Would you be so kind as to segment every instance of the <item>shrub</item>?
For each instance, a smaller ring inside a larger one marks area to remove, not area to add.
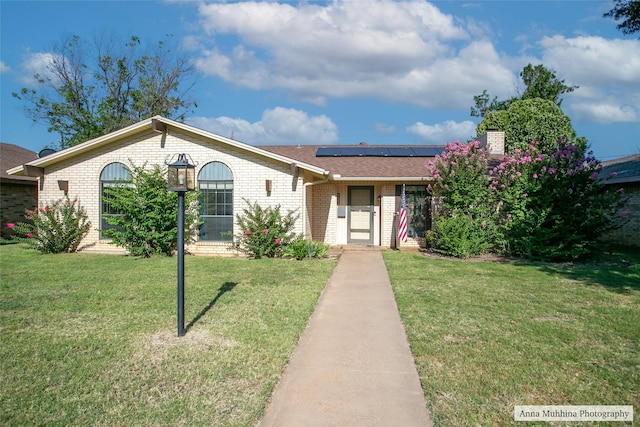
[[[328,253],[330,246],[322,242],[318,242],[307,240],[297,240],[288,245],[285,250],[285,255],[299,260],[307,258],[322,258]]]
[[[241,232],[237,237],[239,249],[253,258],[259,259],[265,257],[271,258],[283,256],[286,247],[293,242],[300,239],[293,231],[296,221],[300,216],[293,211],[289,211],[284,217],[280,211],[280,205],[273,207],[262,208],[258,203],[252,203],[243,198],[247,205],[241,214],[236,215],[237,224]]]
[[[26,216],[30,223],[7,224],[16,234],[20,240],[26,241],[29,245],[42,253],[58,253],[75,252],[83,239],[90,229],[91,224],[84,208],[77,204],[77,200],[70,201],[67,197],[53,202],[43,208],[32,211],[28,211]]]
[[[434,231],[427,233],[427,242],[434,251],[447,255],[461,258],[465,258],[481,254],[488,250],[490,246],[488,233],[486,229],[486,223],[475,221],[466,215],[447,216],[440,216],[435,220]]]
[[[177,248],[177,225],[178,195],[174,192],[169,192],[166,180],[167,174],[165,168],[155,165],[152,170],[145,169],[145,165],[138,167],[132,164],[132,178],[130,182],[123,182],[113,187],[106,189],[106,196],[111,207],[117,214],[109,217],[106,222],[116,227],[101,231],[105,236],[112,239],[112,244],[123,247],[131,254],[135,256],[149,257],[155,254],[172,255]],[[198,192],[187,192],[185,196],[185,226],[184,235],[186,244],[193,241],[196,235],[198,222]]]

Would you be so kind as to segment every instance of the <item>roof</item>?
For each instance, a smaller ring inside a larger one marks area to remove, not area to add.
[[[327,176],[329,171],[312,164],[305,163],[301,160],[294,159],[228,138],[159,116],[155,116],[111,133],[79,144],[40,158],[26,162],[27,165],[36,168],[44,168],[108,145],[127,137],[146,131],[153,130],[160,132],[165,132],[167,128],[175,128],[187,133],[193,134],[209,140],[214,141],[246,151],[251,152],[256,155],[279,162],[286,163],[322,176]],[[26,175],[26,170],[21,163],[7,172],[11,175]]]
[[[411,156],[405,157],[383,156],[347,156],[343,155],[329,156],[316,156],[319,149],[321,154],[327,146],[307,145],[299,146],[261,146],[262,149],[326,169],[330,171],[334,180],[430,180],[428,162],[434,159],[434,156],[425,157]],[[408,149],[412,148],[425,147],[444,149],[444,146],[366,146],[378,149],[401,148]],[[363,145],[353,146],[342,146],[335,146],[342,150],[361,149]]]
[[[33,183],[34,186],[36,182],[35,178],[19,176],[12,176],[8,174],[7,170],[15,167],[20,166],[37,158],[37,154],[32,151],[13,144],[4,143],[0,143],[0,177],[3,182]]]
[[[640,154],[637,154],[629,156],[602,162],[603,167],[600,175],[605,177],[605,184],[614,184],[636,182],[640,182]]]

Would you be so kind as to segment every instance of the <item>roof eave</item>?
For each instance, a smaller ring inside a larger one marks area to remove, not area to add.
[[[433,181],[432,177],[420,176],[403,176],[391,177],[369,176],[342,176],[338,174],[332,174],[332,181],[371,181],[386,182],[409,181]]]
[[[82,143],[38,159],[25,163],[28,165],[43,168],[53,164],[63,159],[81,154],[95,149],[96,147],[138,132],[146,128],[154,129],[153,122],[158,121],[165,124],[202,137],[219,141],[234,147],[252,152],[258,155],[284,163],[290,164],[294,164],[298,167],[313,173],[325,176],[331,174],[328,170],[290,158],[273,153],[245,143],[240,142],[178,122],[159,116],[155,116],[130,126],[100,137]],[[24,164],[13,168],[6,172],[10,175],[25,176],[25,171]]]

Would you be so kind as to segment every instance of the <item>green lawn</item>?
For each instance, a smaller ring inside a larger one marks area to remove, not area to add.
[[[640,424],[640,253],[617,253],[588,264],[563,264],[463,261],[430,257],[408,252],[385,252],[384,256],[430,409],[437,426],[500,426],[513,424],[514,405],[634,405],[635,423]]]
[[[21,426],[41,425],[54,426],[210,425],[251,426],[258,422],[289,357],[335,265],[335,261],[254,260],[192,257],[185,259],[185,320],[189,325],[186,337],[176,338],[176,259],[161,257],[146,260],[120,256],[78,254],[40,255],[19,245],[2,245],[0,251],[0,425]]]

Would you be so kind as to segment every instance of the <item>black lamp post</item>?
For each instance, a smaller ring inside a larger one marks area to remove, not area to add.
[[[178,256],[177,277],[177,328],[179,337],[184,336],[185,332],[184,325],[184,213],[185,209],[184,202],[184,198],[185,192],[195,190],[195,166],[189,163],[186,154],[179,154],[177,161],[168,165],[168,190],[178,192],[177,231],[177,252]]]

